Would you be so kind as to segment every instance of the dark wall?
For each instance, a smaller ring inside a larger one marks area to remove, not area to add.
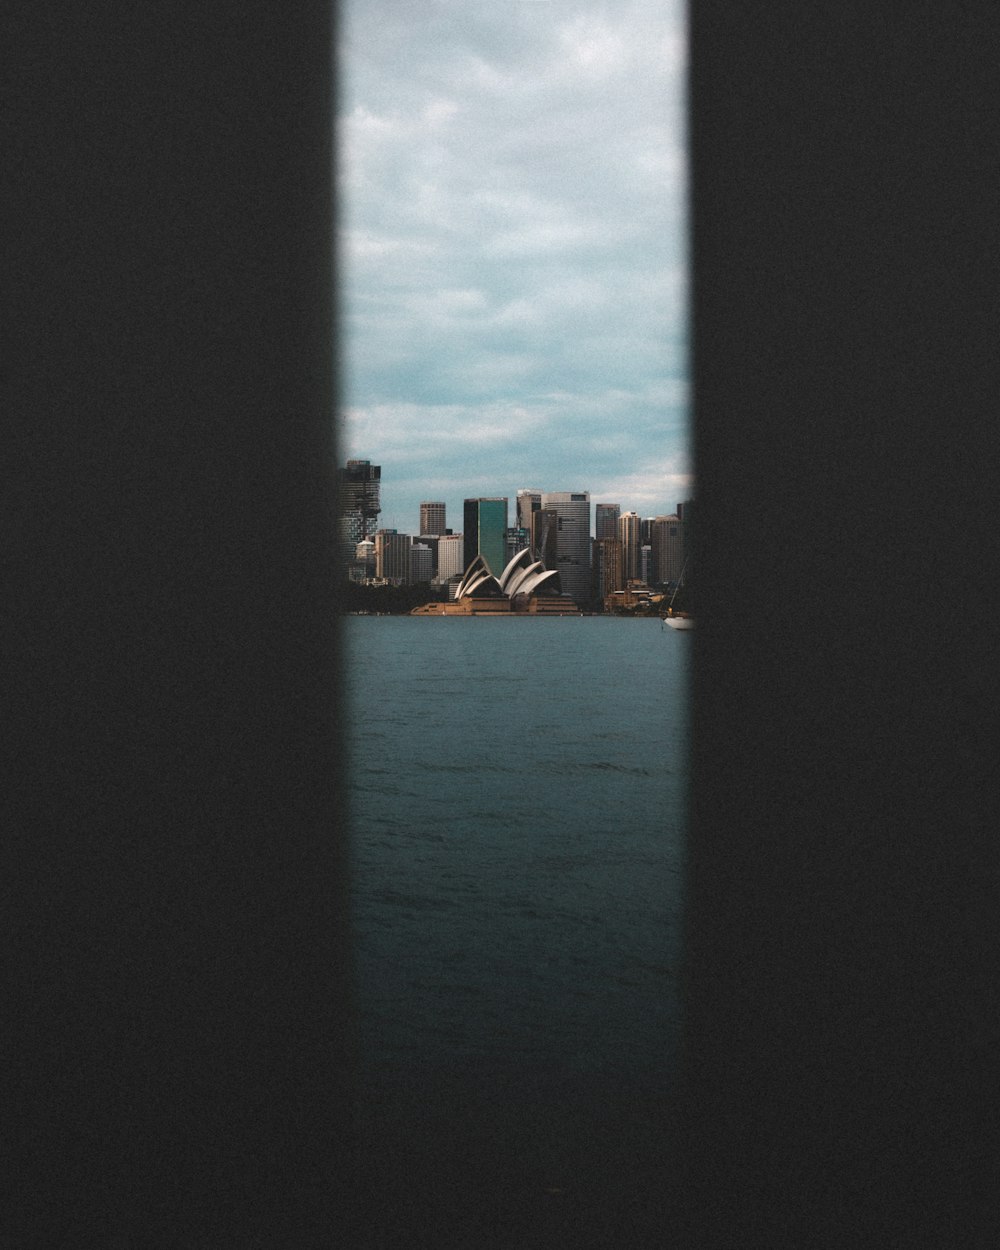
[[[326,4],[114,4],[101,1],[78,10],[16,4],[8,22],[6,167],[19,227],[8,234],[3,395],[5,460],[16,472],[3,497],[5,711],[2,832],[6,987],[3,999],[4,1198],[0,1210],[3,1245],[327,1245],[336,1222],[346,1128],[344,880],[338,839],[337,662],[332,563],[331,13]]]
[[[344,1225],[354,1181],[345,1113],[344,879],[334,826],[339,798],[332,532],[329,15],[322,4],[278,5],[245,3],[12,8],[5,45],[17,58],[5,81],[7,180],[20,225],[8,238],[2,428],[13,481],[3,494],[5,717],[1,880],[4,891],[4,1180],[0,1240],[19,1245],[252,1246],[362,1245]],[[968,1227],[994,1214],[995,990],[996,811],[992,744],[996,659],[987,594],[997,562],[991,460],[996,389],[993,294],[996,186],[985,111],[995,79],[996,20],[970,8],[932,20],[924,9],[890,26],[861,5],[737,11],[709,0],[691,6],[698,598],[682,1158],[672,1238],[690,1245],[969,1244]]]
[[[983,5],[938,20],[913,12],[890,22],[860,4],[744,11],[713,2],[692,4],[693,312],[698,599],[688,916],[686,1122],[680,1149],[687,1163],[681,1204],[691,1246],[976,1244],[970,1230],[995,1224],[992,1123],[996,939],[990,901],[998,896],[991,722],[996,705],[996,667],[988,601],[997,555],[992,457],[998,361],[991,324],[995,300],[982,249],[997,239],[991,209],[998,191],[984,110],[1000,30]]]

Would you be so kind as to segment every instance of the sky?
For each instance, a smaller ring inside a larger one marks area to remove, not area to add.
[[[421,500],[445,501],[448,527],[460,531],[464,497],[508,495],[512,525],[516,490],[590,491],[592,502],[612,502],[646,517],[671,512],[694,493],[689,441],[685,72],[685,5],[666,0],[348,0],[341,6],[337,127],[341,406],[340,455],[382,465],[382,526],[416,533]]]

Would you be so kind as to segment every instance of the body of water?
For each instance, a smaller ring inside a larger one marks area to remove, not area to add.
[[[584,1183],[580,1144],[602,1135],[627,1185],[652,1186],[664,1163],[663,1123],[669,1107],[678,1021],[676,992],[681,920],[688,727],[688,683],[692,635],[663,629],[659,621],[595,617],[539,618],[357,617],[346,619],[352,866],[363,1108],[379,1157],[420,1163],[413,1143],[465,1142],[458,1155],[499,1160],[512,1148],[523,1172],[509,1183],[555,1198]]]

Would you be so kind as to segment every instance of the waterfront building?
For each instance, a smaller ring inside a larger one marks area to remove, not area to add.
[[[420,514],[419,532],[421,536],[428,535],[440,535],[445,533],[446,511],[446,506],[444,502],[421,502],[419,508]]]
[[[528,548],[524,548],[511,559],[499,575],[494,575],[483,554],[476,555],[454,589],[449,584],[449,601],[433,601],[411,610],[413,615],[526,615],[576,613],[577,606],[573,599],[559,592],[559,574],[554,570],[546,570],[539,561],[534,561]]]
[[[411,577],[410,552],[411,544],[409,535],[399,533],[394,529],[379,529],[375,536],[376,577],[397,585],[409,584]]]
[[[650,586],[640,579],[628,579],[623,590],[615,591],[604,597],[604,610],[609,613],[629,615],[642,615],[660,613],[667,598],[663,593],[654,591]]]
[[[590,517],[590,492],[542,492],[542,509],[555,511],[557,517],[556,536],[556,567],[559,572],[562,592],[570,596],[578,603],[588,602],[591,596]]]
[[[595,536],[596,540],[607,539],[619,539],[618,522],[621,511],[620,505],[615,503],[595,503]]]
[[[463,514],[464,525],[463,558],[463,567],[467,568],[478,555],[483,555],[492,570],[502,570],[506,563],[506,540],[508,501],[507,497],[482,497],[465,499]]]
[[[640,542],[640,517],[633,511],[620,515],[618,523],[618,537],[622,543],[624,556],[624,569],[626,581],[639,578]]]

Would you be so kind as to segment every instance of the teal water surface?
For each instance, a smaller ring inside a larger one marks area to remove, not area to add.
[[[662,629],[660,621],[593,617],[534,619],[355,617],[346,620],[355,953],[363,1064],[380,1089],[420,1076],[448,1081],[558,1079],[653,1084],[669,1081],[677,1024],[676,980],[681,917],[691,635]]]

